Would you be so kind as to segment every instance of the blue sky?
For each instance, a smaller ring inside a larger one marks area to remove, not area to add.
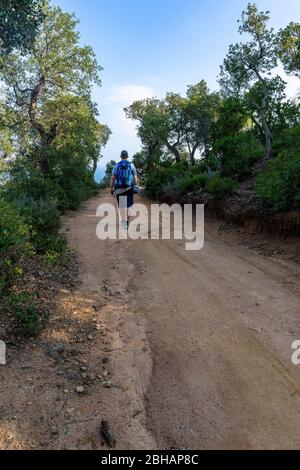
[[[134,100],[154,96],[163,97],[168,90],[185,94],[186,86],[205,79],[211,89],[217,89],[216,78],[219,72],[219,67],[227,53],[229,44],[241,39],[237,31],[237,21],[249,0],[53,0],[53,4],[61,6],[64,11],[74,12],[80,21],[79,28],[82,43],[91,45],[94,49],[99,63],[104,69],[102,73],[102,87],[94,89],[94,99],[98,104],[101,120],[109,125],[113,133],[110,142],[103,151],[102,166],[107,161],[118,158],[121,149],[126,148],[132,154],[139,150],[140,144],[136,136],[135,125],[124,117],[123,108]],[[263,10],[270,10],[271,16],[270,25],[277,29],[284,26],[291,21],[300,21],[300,0],[257,0],[256,4]],[[288,82],[288,95],[293,96],[300,85],[300,79],[289,77]]]

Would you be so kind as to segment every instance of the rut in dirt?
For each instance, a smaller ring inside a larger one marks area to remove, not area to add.
[[[113,256],[116,270],[130,265],[129,273],[120,275],[127,280],[126,293],[127,310],[136,313],[122,315],[122,325],[119,334],[131,354],[129,362],[135,393],[142,398],[145,408],[145,419],[140,423],[159,448],[214,448],[298,448],[298,434],[300,380],[298,370],[291,362],[291,345],[300,333],[299,304],[299,269],[296,264],[278,259],[259,256],[249,250],[223,241],[212,226],[207,222],[205,248],[197,252],[185,252],[185,241],[98,241],[98,254],[89,252],[88,242],[78,238],[79,247],[85,258],[85,270],[90,271],[90,263],[100,265]],[[99,203],[112,201],[105,194],[92,204],[92,210]],[[142,439],[131,435],[131,441],[143,446]],[[138,350],[139,335],[144,337],[144,348]],[[145,364],[138,356],[148,350]],[[93,237],[97,220],[91,223],[91,238]]]

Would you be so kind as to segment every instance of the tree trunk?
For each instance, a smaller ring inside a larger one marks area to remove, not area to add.
[[[51,146],[57,134],[57,124],[55,123],[52,124],[50,130],[47,132],[43,125],[37,121],[36,117],[37,107],[38,98],[44,87],[47,79],[43,76],[41,76],[38,83],[31,93],[31,97],[28,111],[31,124],[38,132],[40,136],[41,140],[41,146],[37,163],[37,167],[38,167],[43,177],[47,175],[49,168],[49,164],[47,156],[47,147]]]
[[[264,78],[261,76],[256,67],[254,67],[254,71],[256,74],[258,79],[263,86],[263,95],[261,105],[254,103],[255,106],[258,111],[261,121],[262,126],[265,136],[265,152],[264,161],[269,160],[272,156],[272,150],[273,144],[272,133],[269,125],[267,121],[266,114],[268,96],[268,92]]]
[[[92,171],[93,175],[95,175],[97,168],[98,164],[98,160],[96,156],[92,161],[93,161],[93,166]],[[102,156],[101,157],[102,159]]]
[[[42,176],[45,177],[47,176],[49,168],[49,165],[47,157],[45,156],[43,148],[42,148],[40,153],[40,157],[37,163],[38,169],[39,169]]]
[[[273,143],[272,134],[271,130],[266,118],[265,111],[265,105],[266,97],[263,98],[262,106],[260,106],[256,103],[254,103],[259,115],[261,123],[262,128],[264,133],[265,143],[265,150],[264,161],[266,161],[272,158]]]
[[[190,155],[190,162],[193,167],[195,164],[195,155],[197,148],[198,147],[194,147],[191,152]]]
[[[199,145],[199,143],[195,144],[192,148],[188,138],[189,137],[186,137],[186,141],[188,149],[190,160],[191,167],[195,165],[195,154]]]
[[[173,147],[171,144],[167,143],[167,147],[170,152],[175,156],[176,163],[180,163],[181,162],[181,158],[180,153],[176,146],[173,145]]]
[[[268,160],[272,158],[272,151],[273,143],[272,134],[269,126],[265,118],[262,118],[262,123],[264,131],[265,137],[265,155],[264,160]]]
[[[57,134],[57,123],[52,124],[49,132],[47,132],[42,125],[37,123],[36,127],[40,134],[41,138],[41,146],[39,154],[38,167],[43,177],[47,176],[49,168],[49,163],[47,153],[48,147],[51,146]]]

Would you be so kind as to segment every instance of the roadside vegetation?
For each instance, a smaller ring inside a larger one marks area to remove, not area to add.
[[[98,190],[94,177],[102,147],[106,144],[110,134],[109,127],[100,123],[96,105],[92,102],[91,93],[93,84],[100,84],[101,67],[97,63],[93,50],[88,46],[81,46],[79,34],[76,29],[78,22],[75,17],[51,6],[48,1],[26,0],[6,0],[0,13],[0,78],[1,82],[0,103],[0,297],[11,304],[24,331],[30,335],[37,331],[38,307],[35,303],[34,296],[18,286],[26,268],[26,259],[40,258],[50,270],[68,261],[67,243],[60,233],[60,215],[67,210],[74,210]]]
[[[220,88],[217,92],[209,90],[205,81],[189,86],[185,96],[171,92],[163,99],[151,98],[135,102],[125,110],[127,117],[137,122],[137,130],[142,143],[142,151],[135,155],[134,160],[144,184],[147,195],[156,198],[172,196],[174,200],[192,192],[198,192],[200,197],[222,199],[237,193],[241,198],[244,186],[250,188],[250,200],[260,208],[275,212],[300,209],[300,120],[299,97],[287,99],[285,82],[278,74],[278,66],[283,67],[287,73],[300,77],[300,23],[292,23],[278,32],[268,27],[269,12],[259,12],[255,4],[249,4],[238,23],[241,42],[231,45],[222,65],[218,79]]]

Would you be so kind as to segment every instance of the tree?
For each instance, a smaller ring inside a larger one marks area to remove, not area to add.
[[[70,94],[59,95],[54,99],[47,102],[41,111],[41,121],[46,128],[50,127],[54,120],[57,124],[57,135],[53,145],[55,149],[69,148],[67,149],[74,159],[78,156],[84,161],[87,167],[91,169],[92,173],[95,174],[101,153],[101,148],[105,146],[109,138],[111,133],[110,129],[106,125],[99,123],[97,118],[98,114],[96,107],[84,97]]]
[[[180,151],[182,147],[185,134],[185,118],[183,112],[183,108],[185,100],[179,94],[173,93],[167,93],[165,100],[161,102],[161,106],[163,111],[164,120],[166,125],[166,128],[164,134],[165,141],[164,142],[167,148],[175,157],[176,162],[179,163],[181,160]]]
[[[247,122],[250,118],[250,112],[246,109],[244,100],[233,96],[234,97],[229,97],[220,101],[217,111],[217,118],[215,122],[213,131],[215,140],[224,137],[237,135],[242,132],[243,128],[247,125]]]
[[[112,160],[106,164],[106,168],[104,178],[103,176],[102,184],[105,186],[109,186],[110,184],[113,170],[116,164],[116,161]]]
[[[244,93],[249,93],[248,96],[251,100],[251,105],[254,109],[254,114],[263,129],[265,141],[265,159],[271,158],[272,154],[272,131],[268,117],[268,106],[271,101],[271,97],[274,87],[274,81],[269,79],[269,75],[277,64],[276,37],[272,29],[267,29],[267,22],[269,18],[269,12],[259,12],[256,6],[252,4],[248,4],[247,10],[242,13],[242,18],[239,30],[240,34],[246,33],[250,35],[251,39],[248,43],[240,43],[230,46],[228,54],[221,69],[220,80],[219,80],[223,94],[226,96],[243,96]]]
[[[197,150],[207,148],[214,121],[216,117],[217,106],[219,102],[219,98],[217,93],[210,93],[206,83],[203,79],[202,81],[195,85],[189,86],[187,90],[187,97],[183,104],[184,124],[184,138],[189,154],[191,164],[195,165],[195,155]]]
[[[278,43],[279,47],[278,50],[280,58],[282,62],[287,73],[294,74],[300,78],[300,23],[291,22],[285,29],[281,29],[278,35]]]
[[[9,54],[15,49],[21,50],[26,52],[32,48],[40,24],[43,18],[43,14],[42,7],[44,2],[40,0],[0,0],[0,54]]]
[[[127,118],[138,121],[138,135],[140,138],[143,145],[144,153],[146,157],[146,171],[150,170],[154,167],[155,163],[161,154],[162,153],[162,149],[166,142],[167,128],[164,114],[162,109],[160,100],[154,98],[143,100],[134,102],[130,107],[124,109]]]
[[[79,34],[74,30],[77,22],[73,15],[65,13],[59,8],[51,8],[46,1],[43,8],[44,16],[32,52],[25,56],[17,52],[9,54],[3,65],[2,78],[6,86],[7,102],[7,107],[18,111],[19,121],[28,119],[31,129],[31,135],[32,145],[37,145],[39,149],[36,162],[42,175],[46,176],[48,171],[47,148],[52,145],[58,133],[58,124],[57,119],[43,121],[43,109],[49,102],[66,93],[84,97],[88,100],[91,92],[92,83],[100,84],[99,73],[101,69],[97,63],[93,50],[89,46],[79,47]]]

